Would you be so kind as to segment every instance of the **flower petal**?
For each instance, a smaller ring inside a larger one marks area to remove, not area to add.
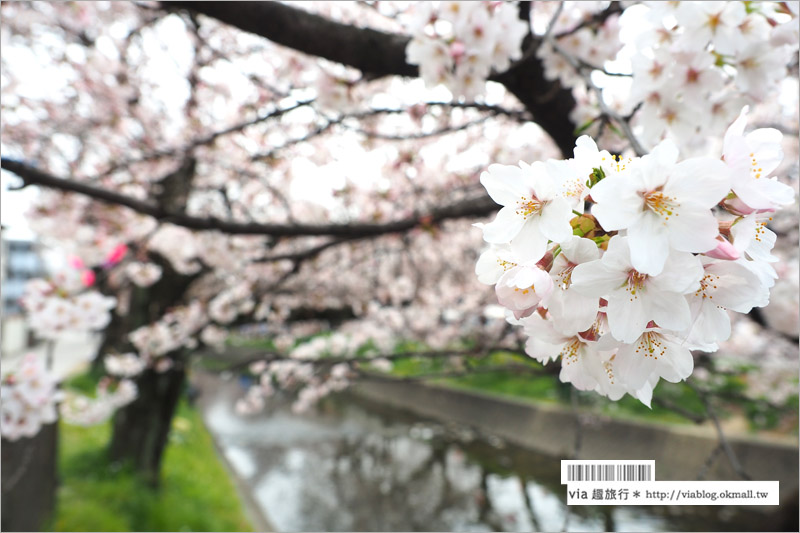
[[[685,297],[681,294],[673,292],[659,292],[656,296],[648,299],[649,315],[661,328],[677,331],[681,331],[687,329],[691,323],[691,316],[690,309]]]
[[[664,187],[665,194],[675,197],[678,202],[691,201],[693,204],[707,208],[713,207],[727,195],[731,187],[730,170],[721,160],[709,158],[692,158],[678,163],[673,169],[669,180]]]
[[[695,291],[699,286],[699,281],[704,277],[704,270],[701,262],[699,258],[688,253],[676,252],[672,252],[668,258],[663,271],[660,275],[652,277],[649,281],[657,290],[667,292],[674,292],[680,294],[684,294]]]
[[[608,303],[607,312],[610,330],[614,338],[626,343],[632,343],[645,331],[647,324],[651,319],[647,314],[648,309],[643,298],[629,298],[626,292],[614,294],[608,298]]]
[[[637,271],[651,275],[657,275],[662,272],[669,253],[669,234],[666,226],[658,215],[647,211],[641,215],[636,223],[629,228],[628,235],[632,265]]]
[[[604,179],[590,189],[590,195],[596,203],[592,208],[592,213],[605,231],[616,231],[630,227],[636,220],[642,208],[643,200],[624,178],[610,177]]]
[[[488,171],[484,171],[480,177],[481,184],[486,188],[487,192],[496,203],[506,206],[514,206],[521,197],[529,192],[524,180],[522,171],[519,167],[507,165],[494,164],[489,166]]]
[[[539,224],[539,228],[543,235],[554,242],[560,243],[566,241],[573,235],[570,221],[573,216],[569,204],[563,198],[557,197],[552,200],[544,207],[540,216]]]
[[[484,240],[489,243],[500,244],[509,243],[513,238],[517,236],[525,224],[525,220],[515,212],[514,207],[503,207],[498,213],[493,221],[487,224],[482,227]]]
[[[571,275],[571,290],[575,290],[584,295],[596,297],[604,297],[624,285],[627,277],[626,273],[621,271],[610,268],[600,260],[589,262],[576,266]]]
[[[716,238],[719,233],[718,222],[711,211],[707,209],[685,209],[681,208],[676,215],[670,218],[668,225],[670,245],[676,250],[684,252],[702,253],[712,250],[717,246]]]

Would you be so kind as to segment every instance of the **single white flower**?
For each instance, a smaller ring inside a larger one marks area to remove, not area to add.
[[[162,268],[156,264],[152,263],[131,262],[125,268],[125,272],[131,281],[139,287],[147,287],[153,284],[161,278],[162,272]]]
[[[598,297],[588,296],[572,288],[572,274],[576,266],[599,259],[600,253],[595,242],[588,239],[574,236],[570,239],[561,244],[561,253],[556,257],[550,270],[550,274],[554,281],[554,289],[548,301],[547,306],[552,318],[554,328],[562,334],[573,335],[589,329],[595,321],[599,305]]]
[[[545,304],[553,290],[553,281],[547,272],[535,266],[518,266],[512,268],[500,277],[495,288],[499,303],[505,307],[513,311],[516,318],[529,315],[541,304]]]
[[[685,29],[682,39],[683,45],[688,49],[704,49],[710,40],[713,44],[715,51],[721,54],[733,54],[738,48],[737,37],[739,33],[736,28],[745,20],[746,12],[743,2],[681,2],[676,12],[677,20]]]
[[[661,378],[673,383],[678,382],[690,376],[694,367],[694,362],[690,349],[684,345],[679,338],[660,328],[647,328],[641,335],[630,343],[621,346],[615,357],[615,367],[618,378],[630,388],[636,390],[646,386],[654,377]]]
[[[502,275],[510,269],[518,265],[518,260],[514,255],[510,245],[506,244],[497,245],[493,244],[482,253],[477,262],[475,271],[479,281],[488,285],[495,285]]]
[[[793,203],[795,194],[791,187],[778,181],[775,177],[767,178],[778,166],[784,157],[781,144],[782,136],[780,131],[770,128],[761,128],[744,135],[744,131],[747,121],[747,115],[749,108],[745,106],[738,117],[727,130],[724,138],[723,155],[724,162],[731,170],[731,187],[740,201],[755,210],[773,210]]]
[[[718,223],[710,209],[723,199],[730,189],[727,169],[721,161],[709,158],[691,158],[677,164],[678,150],[673,141],[665,140],[633,166],[629,177],[611,176],[601,181],[590,190],[591,197],[596,203],[591,212],[606,231],[628,230],[633,267],[640,273],[654,275],[661,274],[671,248],[678,251],[702,253],[713,249],[717,246]]]
[[[686,330],[691,325],[691,313],[684,295],[696,290],[704,274],[700,259],[692,254],[674,251],[669,254],[661,273],[657,275],[649,275],[636,270],[631,259],[633,245],[628,237],[615,236],[609,241],[608,250],[600,260],[580,264],[574,268],[571,279],[573,289],[588,296],[601,297],[607,300],[607,313],[611,332],[614,338],[626,343],[634,342],[646,329],[649,322],[654,321],[659,327],[676,331]]]
[[[691,331],[693,341],[704,343],[715,343],[727,340],[731,333],[730,319],[727,310],[743,313],[747,313],[754,307],[763,307],[769,302],[769,291],[752,272],[737,262],[705,258],[701,258],[705,272],[698,289],[687,296],[693,316]]]
[[[567,201],[557,194],[557,183],[548,172],[545,163],[537,162],[531,165],[520,163],[520,167],[501,165],[491,165],[488,170],[482,173],[480,180],[493,200],[503,206],[494,221],[482,226],[486,242],[497,244],[508,243],[517,237],[529,251],[528,256],[541,258],[545,253],[548,240],[559,243],[569,239],[573,232],[569,222],[573,216],[571,209]]]

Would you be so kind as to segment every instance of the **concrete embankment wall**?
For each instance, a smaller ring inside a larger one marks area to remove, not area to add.
[[[720,443],[712,427],[661,425],[617,419],[584,411],[575,411],[559,406],[541,405],[472,392],[419,383],[364,380],[353,389],[355,393],[376,401],[432,418],[466,424],[484,433],[493,434],[517,445],[560,458],[601,459],[653,459],[656,463],[656,480],[695,480],[700,472],[707,468],[704,480],[740,480],[724,453],[717,453],[710,464],[705,464]],[[765,441],[745,436],[728,436],[729,441],[745,471],[757,480],[779,480],[781,501],[797,500],[798,482],[798,444]],[[573,457],[579,426],[581,443],[578,457]]]

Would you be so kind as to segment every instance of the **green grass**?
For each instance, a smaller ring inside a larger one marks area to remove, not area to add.
[[[589,407],[603,414],[621,418],[630,418],[659,423],[693,424],[693,418],[704,415],[705,410],[696,393],[685,383],[671,383],[661,380],[654,392],[652,408],[648,408],[636,399],[627,395],[618,401],[612,401],[593,393],[575,391],[580,407]],[[777,429],[790,434],[797,432],[798,420],[795,398],[779,406],[771,405],[762,400],[748,398],[746,393],[749,368],[742,366],[738,371],[719,374],[712,384],[703,384],[717,400],[717,414],[724,419],[731,415],[744,416],[749,423],[752,432]],[[535,402],[555,403],[571,405],[572,386],[560,382],[556,375],[517,374],[510,372],[480,372],[467,376],[448,379],[430,379],[431,383]],[[421,376],[445,372],[453,369],[444,358],[410,358],[396,359],[391,374],[400,377]],[[500,351],[470,362],[474,366],[502,366],[510,363],[537,366],[531,359],[523,355]],[[232,337],[228,343],[233,346],[243,346],[266,350],[275,348],[270,339]],[[414,342],[403,342],[394,347],[397,353],[427,349],[424,345]],[[682,415],[679,411],[686,413],[689,417]]]
[[[430,380],[436,384],[529,401],[567,405],[571,404],[572,386],[559,381],[558,376],[548,375],[518,374],[506,371],[476,373],[464,377]],[[602,413],[621,418],[632,418],[655,422],[691,424],[690,420],[654,401],[651,409],[634,398],[627,396],[615,402],[593,393],[575,391],[580,406],[592,408]],[[655,392],[655,396],[695,414],[702,414],[704,410],[697,396],[687,385],[661,382]],[[411,358],[396,361],[392,374],[399,376],[413,376],[440,372],[446,369],[446,362],[440,359]],[[501,366],[513,363],[527,363],[536,366],[528,358],[505,352],[496,352],[474,363],[476,367],[487,366]]]
[[[233,484],[217,455],[212,441],[197,411],[182,402],[174,422],[163,464],[161,486],[154,490],[128,469],[110,464],[105,455],[110,435],[110,423],[89,427],[79,427],[60,423],[60,467],[61,485],[58,492],[58,505],[52,527],[53,531],[253,531],[246,519]]]
[[[473,375],[461,378],[443,380],[439,383],[449,386],[530,401],[570,405],[570,385],[562,383],[554,376],[520,376],[502,372],[492,372]],[[615,402],[595,394],[577,391],[579,405],[583,407],[592,407],[605,414],[623,418],[636,418],[654,422],[681,423],[692,423],[688,419],[653,402],[652,410],[635,399],[627,396]],[[675,403],[697,414],[702,413],[702,406],[691,397],[693,391],[679,385],[669,384],[659,384],[666,390],[656,391],[658,395],[671,397],[678,396],[682,400]]]

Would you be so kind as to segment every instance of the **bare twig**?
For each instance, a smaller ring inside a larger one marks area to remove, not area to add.
[[[329,236],[355,238],[360,237],[372,237],[409,231],[417,227],[423,222],[427,224],[437,224],[445,220],[486,216],[496,211],[499,207],[487,196],[465,199],[455,203],[402,219],[384,223],[316,224],[267,224],[222,220],[212,217],[195,217],[182,212],[173,212],[153,203],[93,185],[54,176],[17,160],[2,159],[0,167],[16,174],[23,180],[23,187],[30,185],[39,185],[62,191],[78,193],[103,202],[127,207],[139,213],[148,215],[158,220],[195,230],[216,230],[227,234],[250,235],[269,235],[277,237],[316,236]]]
[[[216,131],[194,140],[182,147],[169,148],[152,152],[141,157],[113,163],[108,169],[92,179],[98,179],[109,175],[119,170],[138,163],[148,162],[169,157],[175,157],[188,153],[201,146],[211,144],[219,138],[232,133],[240,132],[252,126],[284,115],[289,112],[312,103],[313,99],[298,102],[285,108],[279,108],[258,116],[252,119],[235,124],[221,130]]]
[[[709,418],[711,419],[717,433],[719,444],[728,458],[729,462],[734,470],[742,479],[751,480],[752,478],[744,469],[738,459],[734,451],[730,445],[722,428],[718,417],[707,396],[707,392],[697,387],[693,384],[687,381],[687,385],[696,393],[703,404]]]
[[[716,459],[719,453],[723,451],[723,448],[721,444],[718,444],[712,451],[706,459],[699,472],[697,476],[696,475],[696,480],[702,480],[705,476],[713,463]]]
[[[556,40],[557,39],[568,36],[586,27],[594,27],[602,24],[612,15],[622,13],[623,9],[619,1],[612,1],[607,8],[602,11],[583,21],[574,27],[568,30],[566,30],[555,35]]]
[[[561,55],[576,71],[583,79],[586,84],[596,95],[601,112],[617,123],[630,143],[631,147],[639,157],[647,153],[633,132],[628,121],[608,106],[603,97],[602,91],[594,82],[591,78],[591,71],[594,67],[585,64],[579,59],[566,52],[556,41],[551,35],[545,40],[553,49],[557,53]]]
[[[243,369],[254,363],[290,360],[300,363],[321,364],[357,363],[362,364],[368,364],[379,359],[395,360],[411,358],[420,358],[431,359],[455,357],[481,357],[497,351],[513,351],[506,347],[496,346],[477,349],[435,350],[408,351],[370,356],[369,358],[348,356],[336,357],[332,356],[315,359],[302,359],[283,353],[268,350],[246,349],[239,349],[241,355],[245,356],[246,358],[225,367],[225,371],[234,371]],[[505,366],[505,370],[525,368],[535,368],[528,365],[510,364]],[[216,356],[211,353],[207,353],[211,358]]]

